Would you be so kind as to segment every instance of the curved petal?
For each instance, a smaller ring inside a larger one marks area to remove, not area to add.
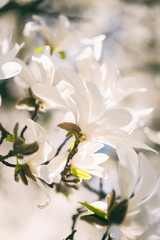
[[[68,154],[68,152],[66,152],[61,154],[60,154],[52,159],[48,165],[41,165],[41,170],[40,172],[42,180],[44,178],[45,178],[46,182],[51,183],[52,183],[57,176],[62,172],[65,166],[67,160]]]
[[[45,186],[39,179],[36,179],[36,181],[40,188],[43,192],[46,197],[46,203],[44,204],[38,205],[38,208],[41,209],[42,209],[49,205],[50,201],[50,197],[46,187]]]
[[[156,176],[155,171],[152,166],[148,159],[147,160],[146,156],[142,153],[139,154],[140,162],[139,160],[140,168],[140,183],[139,188],[132,199],[131,199],[129,203],[129,207],[131,208],[137,205],[149,195],[153,189],[156,183]]]
[[[154,149],[148,146],[144,143],[140,141],[136,138],[131,135],[130,135],[123,131],[118,129],[114,129],[116,130],[105,131],[103,132],[103,136],[100,137],[98,136],[94,138],[93,136],[92,139],[96,141],[100,141],[114,147],[117,147],[117,144],[122,143],[129,145],[135,148],[141,148],[147,150],[152,151],[157,153]]]
[[[32,56],[32,60],[37,64],[41,74],[41,77],[42,83],[48,84],[52,84],[53,82],[55,71],[54,65],[50,58],[44,55],[39,54],[41,55],[38,57]]]
[[[58,108],[56,107],[66,108],[66,104],[63,99],[60,93],[55,86],[48,85],[44,84],[37,84],[32,87],[32,89],[33,93],[39,98],[46,102],[51,108]]]
[[[35,79],[33,74],[29,68],[29,66],[23,61],[21,59],[15,58],[15,61],[21,65],[22,69],[22,70],[17,78],[15,78],[16,81],[21,82],[25,82],[27,85],[27,87],[31,87],[36,83],[36,79]]]
[[[1,80],[13,77],[21,72],[22,68],[21,65],[15,62],[8,62],[4,64],[0,67],[0,80]]]
[[[77,74],[72,71],[72,70],[62,67],[58,69],[60,70],[58,71],[63,79],[64,80],[70,83],[74,88],[77,94],[78,93],[79,93],[85,96],[86,98],[87,96],[87,89],[85,83],[83,82],[82,81]]]
[[[121,196],[122,199],[129,199],[134,190],[136,184],[138,179],[138,156],[134,150],[129,146],[121,144],[120,143],[117,147],[117,154],[119,159],[118,166],[118,178]]]

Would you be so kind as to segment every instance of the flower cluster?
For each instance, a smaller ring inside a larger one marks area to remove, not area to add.
[[[9,45],[12,35],[9,29],[3,28],[1,32],[0,45],[0,79],[12,81],[24,90],[22,95],[15,106],[18,110],[27,110],[28,116],[25,123],[18,119],[10,131],[6,129],[5,122],[0,124],[1,137],[0,142],[2,146],[7,140],[9,150],[7,155],[0,155],[0,162],[6,166],[14,168],[14,178],[16,182],[22,181],[26,185],[32,180],[37,183],[49,198],[47,187],[54,187],[57,192],[75,188],[95,176],[96,179],[103,179],[106,184],[110,177],[109,162],[114,161],[117,168],[117,188],[103,195],[100,200],[89,204],[81,201],[81,205],[89,210],[91,214],[84,214],[81,219],[97,227],[108,228],[102,239],[148,239],[159,238],[159,229],[157,217],[153,217],[155,212],[159,212],[159,181],[151,162],[142,152],[146,150],[155,154],[156,151],[141,140],[134,136],[134,131],[139,126],[140,118],[152,111],[148,108],[140,110],[128,107],[123,100],[137,92],[148,90],[138,86],[137,82],[132,83],[132,78],[122,77],[115,67],[100,61],[102,46],[105,35],[100,35],[88,40],[82,33],[72,29],[68,19],[61,15],[58,20],[58,25],[56,30],[49,27],[42,18],[33,15],[33,21],[27,23],[24,29],[24,35],[30,37],[33,33],[41,35],[43,42],[41,46],[36,46],[26,61],[16,56],[25,45],[16,43],[10,50]],[[47,116],[48,112],[53,126],[48,130],[47,123]],[[153,130],[147,130],[148,135],[153,138]],[[109,148],[114,149],[114,160],[110,153]],[[81,49],[73,55],[72,48]],[[14,159],[15,163],[10,163],[10,158]],[[42,208],[48,204],[50,200],[43,206],[38,206]],[[138,155],[137,149],[141,151]],[[3,98],[1,103],[3,107]],[[54,120],[56,118],[56,127]],[[104,199],[106,194],[106,202]]]

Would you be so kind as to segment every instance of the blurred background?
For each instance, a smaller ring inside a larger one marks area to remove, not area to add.
[[[146,86],[149,91],[142,93],[138,93],[130,96],[124,100],[130,107],[135,106],[140,109],[143,108],[155,108],[150,116],[145,119],[145,126],[149,127],[157,131],[160,131],[160,67],[160,33],[159,29],[160,23],[160,0],[96,0],[60,0],[14,0],[8,1],[0,0],[0,26],[5,26],[11,29],[13,35],[12,39],[13,43],[18,43],[25,42],[25,47],[20,51],[19,56],[25,60],[28,55],[30,50],[39,45],[42,36],[35,34],[30,38],[24,37],[23,32],[25,23],[32,20],[32,15],[38,15],[44,18],[45,22],[50,26],[54,28],[57,22],[57,18],[60,14],[64,14],[69,18],[72,27],[79,30],[86,37],[94,37],[102,33],[106,35],[103,46],[101,62],[106,61],[117,66],[122,77],[129,76],[133,76]],[[30,181],[28,187],[13,181],[13,169],[0,166],[0,239],[11,240],[33,240],[37,239],[42,240],[64,240],[71,232],[71,228],[72,222],[71,215],[76,213],[76,208],[79,207],[78,201],[84,201],[91,202],[98,199],[96,194],[90,192],[82,186],[79,191],[73,190],[71,195],[67,199],[62,193],[56,194],[53,188],[49,190],[52,199],[50,205],[43,210],[38,210],[37,205],[46,200],[45,197],[36,184]],[[14,125],[18,117],[22,122],[28,114],[17,110],[11,111],[16,102],[24,93],[16,83],[10,79],[0,82],[0,93],[2,97],[2,105],[0,115],[1,120],[5,125],[6,129],[12,131]],[[75,240],[98,240],[102,238],[104,230],[98,230],[79,220],[76,226],[77,232],[75,235]],[[141,128],[135,131],[135,135],[140,137],[151,146],[155,147],[159,151],[159,144],[153,144],[146,136]],[[159,163],[154,155],[152,161],[159,175]],[[94,179],[89,182],[98,188],[99,184]],[[110,191],[110,186],[105,183],[105,192]],[[7,151],[7,143],[5,148],[1,149],[1,154]]]

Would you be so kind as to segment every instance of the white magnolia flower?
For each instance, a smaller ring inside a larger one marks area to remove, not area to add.
[[[113,147],[116,147],[118,143],[125,142],[130,145],[137,148],[142,148],[150,150],[152,149],[150,148],[130,135],[126,132],[122,130],[125,127],[132,121],[132,115],[126,110],[119,108],[107,108],[104,102],[104,99],[99,90],[94,83],[89,81],[87,82],[82,81],[80,77],[77,74],[70,70],[65,68],[60,68],[59,72],[61,75],[61,77],[64,81],[72,86],[72,88],[69,88],[69,94],[61,94],[61,96],[65,101],[64,107],[66,107],[66,111],[73,113],[72,121],[77,124],[80,128],[82,133],[87,141],[96,141],[105,143]],[[54,107],[56,99],[54,95],[54,87],[42,84],[38,84],[32,88],[34,94],[44,101],[47,102]]]
[[[154,226],[154,232],[157,228],[157,222],[152,226],[151,225],[149,213],[146,205],[145,204],[149,195],[153,190],[155,186],[156,182],[156,175],[154,170],[148,159],[141,153],[139,154],[139,158],[133,149],[130,149],[130,155],[128,150],[126,152],[126,146],[121,145],[117,148],[117,152],[119,159],[118,167],[119,179],[119,184],[121,196],[121,199],[128,199],[128,207],[126,216],[120,226],[121,231],[124,238],[129,239],[127,238],[134,239],[142,239],[137,237],[142,236],[147,229],[150,229],[150,233],[148,230],[148,237],[153,233],[152,228]],[[138,183],[138,186],[135,185]],[[132,196],[133,193],[133,198]]]
[[[114,239],[118,240],[123,239],[123,240],[134,239],[149,239],[149,237],[157,231],[158,226],[158,222],[155,220],[151,219],[151,208],[155,206],[152,206],[148,207],[148,200],[149,196],[155,187],[156,181],[156,175],[154,170],[152,166],[146,157],[140,152],[139,157],[133,149],[126,145],[120,144],[117,148],[117,153],[119,158],[118,167],[118,175],[120,191],[120,200],[117,201],[118,204],[124,200],[128,200],[128,204],[124,218],[120,223],[117,223],[116,218],[119,214],[122,214],[122,205],[121,208],[121,212],[113,213],[115,214],[113,222],[110,222],[109,232]],[[94,202],[90,205],[97,207],[107,213],[108,204],[100,201]]]
[[[77,168],[89,173],[98,177],[104,178],[108,177],[107,176],[105,169],[98,165],[109,159],[107,155],[102,153],[95,153],[103,147],[103,144],[91,142],[81,142],[78,147],[78,151],[73,157],[71,160],[70,165],[71,163],[71,168]],[[59,181],[61,180],[60,174],[64,169],[66,164],[69,152],[64,152],[53,158],[48,165],[43,165],[41,168],[41,175],[43,175],[43,179],[45,179],[45,181],[49,183]]]
[[[30,64],[28,65],[23,61],[19,59],[15,60],[22,65],[22,70],[18,76],[15,78],[16,82],[22,85],[26,88],[26,87],[31,89],[31,90],[39,84],[46,85],[49,89],[52,85],[52,92],[55,96],[54,108],[65,108],[65,103],[58,88],[56,88],[57,78],[56,71],[56,67],[49,53],[50,49],[50,47],[46,46],[42,48],[42,52],[34,54],[31,59]],[[44,110],[48,109],[53,108],[53,103],[52,101],[52,106],[49,101],[45,101],[41,98],[36,95],[33,90],[33,96],[36,100],[36,103],[40,105],[40,110]],[[33,110],[33,107],[29,107],[25,105],[21,104],[17,104],[17,108],[22,109],[26,108],[29,110]],[[49,96],[50,96],[50,91],[49,91],[45,93]]]
[[[9,30],[5,28],[1,28],[0,47],[0,80],[7,79],[5,78],[10,78],[20,73],[20,72],[22,68],[20,64],[14,61],[15,56],[16,56],[19,51],[24,45],[24,43],[20,44],[20,45],[16,43],[15,44],[9,51],[9,47],[12,35],[10,31]]]
[[[54,151],[53,147],[48,138],[44,128],[42,127],[37,123],[29,119],[27,121],[27,129],[25,133],[25,143],[31,143],[35,141],[37,141],[39,148],[36,152],[23,158],[23,161],[28,164],[32,173],[35,177],[37,177],[41,178],[40,172],[41,164],[42,164],[49,160],[52,156],[53,158]]]
[[[60,15],[58,19],[58,26],[57,31],[54,31],[52,28],[48,27],[41,17],[33,15],[34,22],[28,22],[25,27],[24,31],[24,35],[29,36],[32,31],[36,31],[40,33],[44,37],[45,43],[45,44],[50,46],[54,52],[59,52],[63,51],[67,48],[74,44],[75,44],[75,42],[79,41],[80,35],[78,31],[71,31],[70,28],[70,24],[68,20],[64,15]],[[35,22],[37,21],[38,23]]]
[[[142,87],[142,83],[141,83],[140,79],[136,79],[135,77],[121,77],[119,72],[116,66],[106,63],[100,64],[96,59],[93,52],[90,47],[88,47],[81,53],[77,59],[78,73],[82,80],[86,82],[91,81],[89,82],[94,82],[94,83],[103,95],[104,99],[105,102],[108,107],[116,104],[126,97],[136,92],[143,92],[147,90],[146,87]]]

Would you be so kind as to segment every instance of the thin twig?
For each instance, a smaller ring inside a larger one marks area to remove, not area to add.
[[[8,154],[4,156],[0,155],[0,162],[1,162],[5,165],[9,167],[14,167],[15,169],[16,165],[14,164],[12,164],[4,160],[7,159],[10,157],[15,156],[14,151],[9,151],[9,153]]]
[[[85,188],[94,193],[98,195],[99,196],[99,200],[105,198],[107,194],[108,193],[105,193],[102,189],[102,187],[99,191],[93,188],[87,183],[84,181],[82,182],[84,183],[82,183]]]
[[[67,137],[64,141],[58,148],[56,152],[54,157],[57,157],[55,156],[59,155],[60,152],[66,143],[72,136],[68,136],[70,137]]]
[[[77,209],[77,213],[72,216],[72,222],[73,220],[72,227],[72,231],[76,230],[75,229],[75,227],[77,220],[81,213],[86,212],[86,210],[82,207],[78,208]]]
[[[13,135],[11,134],[3,127],[1,123],[0,124],[0,130],[2,133],[1,139],[0,140],[0,144],[2,144],[4,139],[7,138],[8,135]]]
[[[108,226],[105,233],[104,234],[101,240],[107,240],[105,239],[109,236],[108,235],[109,226]]]
[[[75,234],[77,230],[75,230],[64,240],[73,240],[74,238],[74,234]]]
[[[36,121],[37,116],[39,109],[39,105],[36,105],[35,109],[31,118],[31,120]],[[28,127],[27,128],[27,124],[22,130],[20,136],[21,137],[24,139],[24,134]]]

